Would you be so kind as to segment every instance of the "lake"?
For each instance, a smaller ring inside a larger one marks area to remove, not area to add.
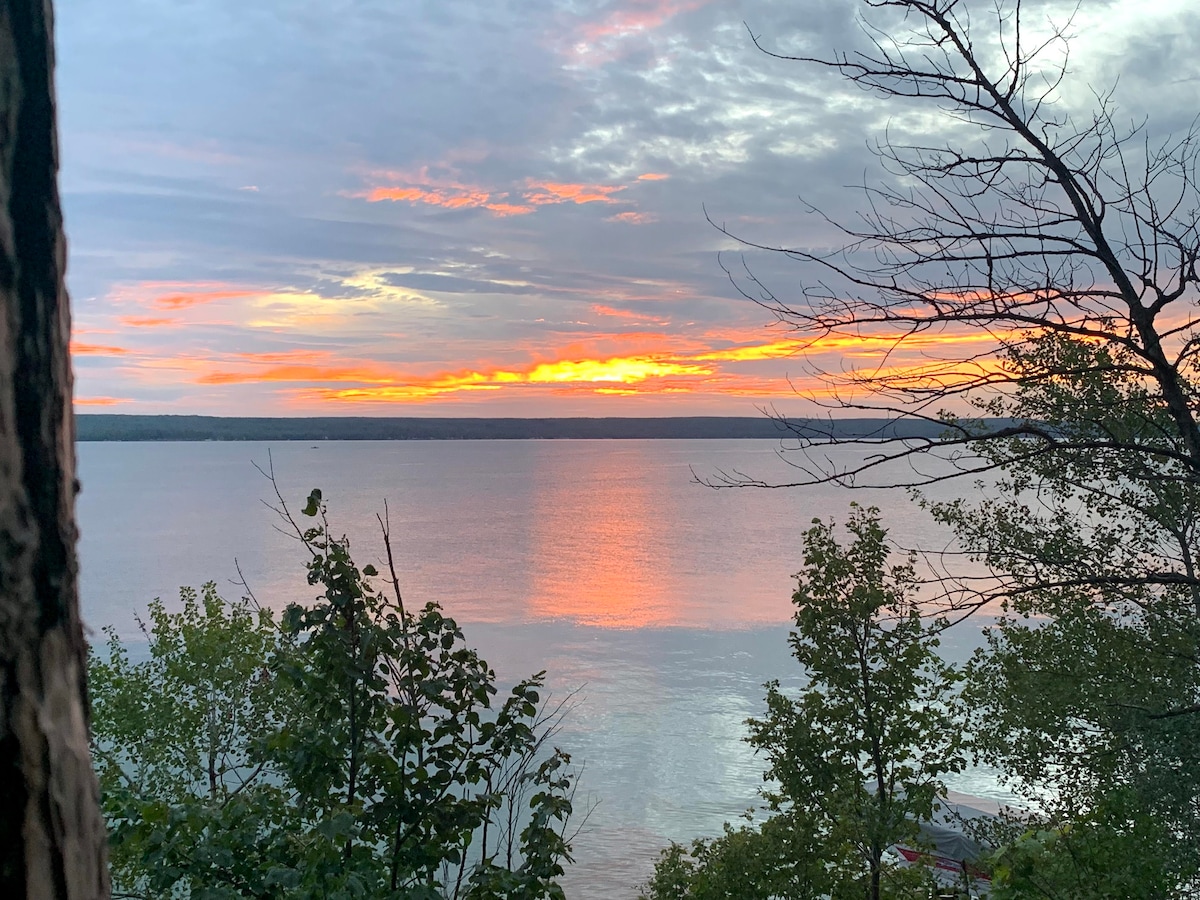
[[[745,718],[762,714],[765,680],[797,688],[802,682],[786,643],[795,573],[802,565],[801,538],[814,516],[844,520],[849,502],[877,505],[897,542],[945,545],[946,535],[900,491],[837,488],[712,490],[695,480],[735,470],[773,481],[797,480],[775,441],[529,441],[252,443],[83,443],[79,444],[81,598],[85,622],[93,634],[107,624],[136,639],[136,617],[154,597],[176,598],[180,586],[216,581],[227,597],[240,596],[242,575],[260,602],[275,609],[313,598],[299,544],[277,529],[272,486],[253,466],[272,466],[285,499],[298,510],[312,487],[324,490],[333,530],[350,535],[357,564],[379,563],[383,552],[376,515],[387,507],[405,599],[414,604],[438,600],[505,681],[547,669],[549,687],[558,697],[579,688],[579,701],[556,742],[585,765],[580,792],[598,803],[574,845],[577,862],[565,880],[571,900],[634,897],[666,842],[719,833],[722,823],[755,805],[763,764],[743,741]],[[990,772],[973,770],[951,786],[968,793],[1008,800]],[[963,658],[978,641],[978,627],[966,625],[951,632],[944,646],[950,658]],[[860,450],[833,448],[834,461],[850,462]],[[972,489],[970,484],[942,483],[937,495]]]

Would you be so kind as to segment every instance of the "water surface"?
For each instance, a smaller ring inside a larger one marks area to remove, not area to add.
[[[772,678],[796,688],[801,680],[785,646],[794,574],[802,565],[801,538],[814,516],[844,518],[849,501],[878,505],[893,534],[905,542],[945,543],[945,538],[901,492],[824,487],[783,490],[712,490],[695,482],[727,469],[775,480],[794,480],[797,473],[779,459],[775,441],[546,441],[247,443],[80,443],[81,592],[85,621],[92,630],[108,624],[136,639],[136,617],[153,597],[176,598],[179,586],[214,580],[229,597],[240,594],[242,576],[260,602],[275,609],[312,598],[301,547],[277,527],[272,486],[253,466],[272,467],[285,500],[297,511],[313,486],[324,490],[333,529],[350,535],[358,564],[383,560],[377,517],[387,507],[405,599],[418,604],[435,599],[466,628],[467,636],[507,681],[544,669],[555,694],[581,690],[558,743],[586,765],[581,791],[599,802],[575,846],[578,863],[567,880],[573,900],[632,897],[665,842],[718,833],[722,823],[755,804],[763,766],[743,741],[745,718],[762,714],[763,683]],[[1002,797],[988,773],[973,773],[958,788]],[[948,651],[959,657],[977,642],[977,630],[955,633]]]

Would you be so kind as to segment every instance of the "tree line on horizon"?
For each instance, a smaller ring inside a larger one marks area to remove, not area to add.
[[[481,440],[566,439],[770,439],[786,442],[790,440],[907,438],[936,439],[942,427],[931,423],[897,422],[878,418],[816,419],[786,419],[764,415],[748,417],[689,416],[660,417],[469,418],[447,417],[227,417],[113,414],[83,414],[76,419],[78,441],[232,441]]]

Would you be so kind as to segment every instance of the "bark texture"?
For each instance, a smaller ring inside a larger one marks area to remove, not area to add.
[[[0,0],[0,896],[7,898],[95,898],[108,896],[104,831],[88,746],[85,649],[77,599],[74,433],[69,352],[69,310],[64,284],[65,245],[57,186],[57,146],[53,84],[52,12],[49,0]]]

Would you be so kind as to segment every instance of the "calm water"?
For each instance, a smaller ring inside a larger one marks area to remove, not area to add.
[[[711,490],[693,480],[725,469],[783,481],[795,476],[769,441],[518,441],[510,442],[141,443],[80,445],[81,592],[85,620],[92,630],[108,624],[136,637],[135,617],[153,597],[176,597],[180,585],[217,581],[230,597],[240,594],[238,567],[260,602],[277,609],[312,596],[297,543],[275,529],[272,487],[252,465],[273,466],[286,500],[297,510],[313,486],[325,491],[333,527],[351,536],[359,565],[381,559],[377,516],[387,502],[406,600],[441,602],[505,680],[545,669],[557,695],[581,688],[580,701],[557,742],[586,765],[581,790],[598,803],[577,846],[567,894],[575,900],[633,897],[665,842],[718,833],[722,823],[754,805],[763,767],[742,740],[746,717],[762,714],[763,682],[773,678],[797,687],[798,674],[785,646],[794,573],[801,567],[801,535],[815,516],[844,518],[849,501],[879,505],[894,536],[943,543],[945,538],[901,492],[815,488],[788,490]],[[988,773],[974,773],[955,786],[970,792],[1001,797]],[[977,642],[977,631],[963,629],[947,650],[960,656]]]

